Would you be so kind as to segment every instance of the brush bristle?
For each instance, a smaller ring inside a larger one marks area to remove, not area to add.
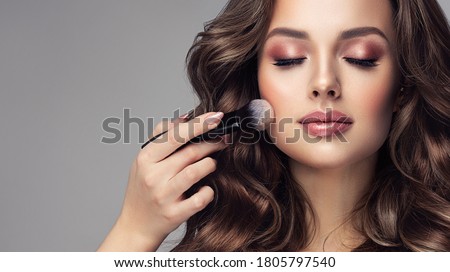
[[[251,122],[253,127],[257,130],[262,131],[268,128],[270,124],[270,123],[274,122],[273,111],[272,107],[271,106],[266,100],[262,99],[255,99],[251,101],[250,101],[248,105],[248,111]]]

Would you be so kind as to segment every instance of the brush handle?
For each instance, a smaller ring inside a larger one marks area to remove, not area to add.
[[[241,125],[238,119],[236,117],[236,120],[229,120],[228,118],[226,123],[221,122],[218,127],[215,128],[191,139],[191,140],[188,141],[192,143],[197,143],[203,141],[209,140],[213,140],[220,136],[232,133],[240,129]],[[142,149],[151,142],[152,142],[162,135],[168,132],[166,131],[163,132],[158,134],[150,139],[141,146],[141,150]]]
[[[166,131],[163,132],[158,134],[154,136],[142,145],[141,148],[142,149],[151,142],[152,142],[159,137],[164,134],[168,132]]]
[[[225,113],[217,127],[213,129],[191,139],[189,142],[196,143],[201,141],[217,139],[220,136],[233,133],[239,130],[246,130],[252,127],[251,123],[254,118],[249,118],[248,110],[246,106],[242,108],[231,112]]]
[[[227,134],[230,134],[241,128],[241,124],[239,120],[231,120],[225,119],[226,123],[222,122],[215,128],[191,139],[189,142],[196,143],[201,142],[199,141],[211,140],[215,139],[220,136]]]
[[[238,130],[255,129],[259,131],[262,129],[258,128],[261,116],[259,116],[259,108],[256,112],[257,116],[255,116],[255,107],[260,108],[262,103],[252,103],[256,101],[253,100],[238,110],[231,112],[225,113],[221,120],[219,124],[215,129],[208,131],[201,135],[192,138],[189,142],[195,143],[200,141],[216,139],[218,137],[226,134],[230,134]],[[163,132],[149,139],[149,140],[140,147],[143,148],[151,142],[162,135],[167,132]],[[267,104],[262,106],[267,107]]]
[[[221,120],[221,121],[217,127],[213,129],[191,139],[189,142],[196,143],[207,140],[212,140],[218,137],[223,135],[232,133],[240,129],[243,121],[237,111],[232,111],[234,112],[225,113]],[[142,149],[151,142],[152,142],[162,135],[168,131],[165,131],[153,137],[143,144],[140,149]]]

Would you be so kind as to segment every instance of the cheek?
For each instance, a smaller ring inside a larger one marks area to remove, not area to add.
[[[298,139],[300,134],[295,118],[298,116],[299,109],[305,105],[305,98],[301,89],[305,88],[304,84],[305,80],[303,75],[294,69],[294,71],[278,71],[269,66],[272,64],[268,64],[265,66],[263,65],[259,67],[258,74],[258,83],[261,98],[267,100],[271,105],[274,112],[275,122],[270,125],[268,132],[270,137],[274,143],[279,143],[278,146],[284,153],[289,152],[291,147],[284,148],[282,143],[286,143],[286,139]]]
[[[290,71],[278,71],[272,67],[270,63],[261,64],[258,70],[258,84],[261,98],[266,99],[272,106],[276,116],[283,116],[287,113],[291,113],[298,111],[298,107],[305,102],[304,97],[302,97],[302,90],[305,86],[304,82],[307,82],[305,77],[304,72],[294,69]]]
[[[372,119],[382,121],[384,120],[389,121],[392,115],[394,106],[395,94],[394,85],[393,87],[394,77],[387,75],[382,76],[373,78],[377,80],[368,81],[366,92],[365,96],[360,98],[361,104],[361,108],[366,114],[366,115]]]
[[[269,72],[265,65],[261,65],[258,70],[258,82],[259,90],[261,98],[267,100],[271,105],[274,111],[275,117],[276,117],[280,114],[279,109],[285,99],[286,93],[287,95],[286,85],[280,83],[283,81],[275,74]]]
[[[279,129],[278,128],[280,120],[284,119],[289,112],[290,111],[291,103],[286,103],[286,101],[292,101],[292,97],[293,89],[295,85],[287,83],[285,76],[279,73],[274,72],[269,65],[263,65],[259,67],[258,74],[258,82],[260,94],[261,98],[267,100],[271,105],[273,109],[276,121],[270,126],[270,135],[274,136]]]
[[[274,140],[273,136],[278,129],[278,124],[280,120],[284,114],[282,111],[284,105],[286,105],[287,97],[289,92],[288,89],[287,84],[283,84],[283,80],[278,76],[272,72],[269,72],[270,69],[264,65],[261,65],[258,70],[258,82],[259,90],[261,98],[269,102],[273,109],[273,112],[276,120],[270,127],[268,132],[273,141]]]
[[[358,131],[364,134],[359,136],[376,145],[381,145],[385,140],[389,132],[392,118],[395,96],[395,88],[393,83],[395,78],[387,73],[379,76],[375,76],[370,80],[365,80],[365,85],[359,84],[359,86],[365,86],[365,89],[353,96],[352,105],[355,105],[353,114],[358,117],[357,123],[359,127]]]

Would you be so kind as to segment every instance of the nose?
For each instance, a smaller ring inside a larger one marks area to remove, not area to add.
[[[341,89],[337,75],[332,65],[324,63],[313,73],[310,88],[309,95],[308,95],[310,99],[335,100],[341,96]]]

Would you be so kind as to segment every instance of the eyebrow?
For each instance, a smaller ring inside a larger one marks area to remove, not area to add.
[[[385,39],[385,40],[389,42],[387,36],[379,29],[375,27],[357,27],[359,28],[354,28],[346,30],[340,33],[339,40],[345,40],[357,37],[366,36],[372,34],[378,35]],[[309,39],[309,36],[307,32],[290,28],[283,27],[279,27],[274,29],[270,31],[266,38],[266,42],[270,38],[274,36],[282,36],[294,38],[299,39]]]

